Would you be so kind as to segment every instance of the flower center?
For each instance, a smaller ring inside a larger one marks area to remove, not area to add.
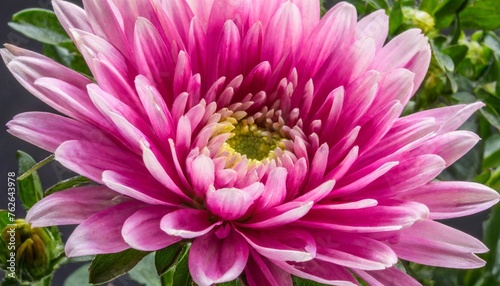
[[[231,133],[232,135],[226,142],[226,148],[247,156],[248,159],[262,160],[271,156],[273,151],[280,145],[281,137],[279,133],[273,130],[270,131],[266,129],[258,127],[256,124],[247,122],[250,120],[246,119],[247,120],[242,120],[235,125]]]

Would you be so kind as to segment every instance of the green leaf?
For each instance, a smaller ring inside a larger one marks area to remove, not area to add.
[[[176,260],[178,260],[183,250],[181,243],[176,243],[165,248],[161,250],[156,251],[155,256],[155,267],[158,275],[162,275],[169,269],[173,266]]]
[[[88,185],[93,183],[94,182],[85,177],[81,176],[76,176],[71,178],[61,181],[50,187],[45,191],[44,196],[47,196],[56,192],[62,191],[67,189],[72,188]]]
[[[420,3],[419,10],[420,10],[424,11],[432,15],[433,15],[436,10],[438,9],[440,2],[439,0],[422,0],[421,5]]]
[[[79,268],[66,278],[66,279],[63,286],[73,286],[77,285],[86,286],[90,286],[89,282],[89,270],[90,264],[85,264]]]
[[[0,210],[0,231],[2,230],[8,225],[12,223],[10,219],[9,218],[9,212],[6,210]]]
[[[160,277],[154,273],[154,269],[155,259],[153,254],[149,254],[143,259],[128,273],[131,279],[143,285],[150,286],[162,286],[161,284]]]
[[[485,142],[485,146],[483,164],[483,169],[500,166],[500,137],[499,133],[489,137]]]
[[[30,209],[34,204],[43,198],[43,191],[40,179],[36,171],[34,171],[30,175],[23,179],[18,179],[18,193],[21,201],[26,210]],[[16,155],[17,157],[19,168],[19,174],[23,174],[27,172],[33,168],[37,163],[30,155],[22,151],[18,151]]]
[[[460,12],[459,17],[460,15],[461,24],[464,28],[486,30],[494,30],[500,28],[500,6],[498,0],[475,0],[470,3],[464,10]]]
[[[444,0],[434,14],[436,21],[436,28],[441,29],[449,27],[452,23],[458,13],[463,9],[467,2],[467,0]]]
[[[80,52],[74,47],[73,43],[64,43],[59,46],[44,44],[43,49],[43,54],[52,59],[58,62],[71,69],[90,77],[92,74]]]
[[[452,60],[455,66],[459,66],[457,65],[464,59],[467,54],[468,50],[468,47],[463,45],[453,45],[447,47],[442,50],[442,53],[450,57]]]
[[[486,106],[480,109],[480,111],[481,113],[488,122],[493,126],[499,130],[500,130],[500,116],[495,110],[488,106]]]
[[[46,44],[57,45],[64,42],[70,42],[71,40],[59,22],[54,12],[44,9],[35,8],[23,10],[13,15],[12,22],[8,23],[10,27],[30,38]]]
[[[216,285],[219,286],[241,286],[245,285],[240,281],[242,280],[239,279],[235,280],[229,282],[218,284]]]
[[[489,252],[485,254],[486,266],[486,271],[495,274],[499,275],[500,265],[500,259],[498,256],[499,252],[500,232],[500,205],[498,204],[491,209],[490,215],[488,219],[483,224],[484,233],[483,236],[483,241],[490,250]]]
[[[394,35],[399,28],[403,22],[404,18],[402,10],[400,1],[396,0],[390,14],[389,19],[389,34]]]
[[[175,265],[175,271],[173,275],[173,284],[171,284],[175,286],[178,285],[191,285],[192,281],[192,280],[188,267],[188,257],[189,249],[191,245],[190,244],[186,244],[180,256],[179,255],[179,260]]]
[[[326,284],[322,284],[309,280],[308,280],[294,276],[292,277],[293,281],[293,285],[296,286],[321,286]]]
[[[105,283],[125,274],[133,268],[141,260],[149,253],[133,249],[129,249],[118,253],[98,255],[94,258],[89,269],[89,282],[94,284],[98,284]]]

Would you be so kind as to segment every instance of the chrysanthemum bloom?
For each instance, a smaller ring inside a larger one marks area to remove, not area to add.
[[[357,22],[355,7],[345,3],[338,4],[320,19],[320,1],[300,0],[141,0],[124,2],[117,0],[84,0],[84,10],[68,2],[54,1],[55,12],[85,58],[93,74],[93,81],[40,55],[10,45],[1,53],[13,74],[30,92],[66,116],[32,111],[18,115],[8,125],[10,133],[51,152],[66,167],[97,182],[101,185],[76,188],[48,196],[31,209],[27,218],[34,226],[79,224],[65,245],[68,257],[117,252],[130,248],[154,252],[183,239],[192,241],[188,266],[196,284],[205,285],[229,281],[243,275],[249,285],[292,285],[291,274],[331,285],[356,285],[354,274],[374,285],[419,285],[415,280],[394,267],[399,258],[424,264],[457,268],[475,268],[485,263],[473,254],[488,251],[480,241],[434,220],[464,216],[488,208],[499,200],[496,192],[479,184],[463,182],[437,182],[432,179],[463,155],[480,139],[473,133],[455,130],[483,104],[452,106],[401,117],[402,110],[424,78],[431,57],[428,42],[419,30],[409,30],[384,45],[389,23],[384,11],[378,11]]]

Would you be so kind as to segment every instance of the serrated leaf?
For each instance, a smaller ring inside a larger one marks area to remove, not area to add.
[[[89,270],[90,264],[85,264],[79,268],[67,277],[65,281],[63,286],[76,286],[74,285],[83,286],[91,286],[91,284],[89,284]]]
[[[163,275],[166,271],[172,267],[181,254],[183,250],[181,243],[176,243],[161,250],[156,251],[155,256],[155,268],[159,276]]]
[[[71,178],[61,181],[50,187],[45,191],[44,196],[47,196],[56,192],[62,191],[67,189],[72,188],[88,185],[93,183],[94,182],[85,177],[81,176],[76,176]]]
[[[34,8],[23,10],[13,15],[12,22],[8,23],[10,27],[28,37],[43,43],[54,45],[57,45],[64,42],[71,42],[71,40],[59,22],[54,12],[45,9]]]
[[[148,254],[148,252],[140,251],[133,249],[129,249],[118,253],[98,255],[94,258],[89,269],[89,282],[94,284],[98,284],[105,283],[125,274],[133,268],[140,261]]]
[[[464,28],[486,30],[494,30],[500,28],[500,6],[498,0],[475,0],[470,3],[464,10],[460,12],[459,17],[460,15],[461,24]]]
[[[18,179],[18,193],[21,201],[26,210],[28,210],[36,203],[43,198],[43,191],[40,179],[36,171],[30,175],[23,179]],[[27,172],[38,163],[28,154],[19,150],[16,155],[17,157],[19,168],[19,174],[23,174]]]
[[[161,284],[160,277],[155,274],[153,268],[154,270],[155,259],[153,254],[149,254],[143,259],[128,273],[131,279],[143,285],[150,286],[162,286]]]

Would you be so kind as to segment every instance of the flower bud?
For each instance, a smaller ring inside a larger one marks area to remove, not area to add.
[[[428,13],[424,11],[409,7],[402,7],[403,17],[404,15],[404,20],[403,25],[409,27],[407,28],[414,27],[419,28],[426,34],[433,30],[435,26],[435,19]]]
[[[37,281],[51,274],[57,265],[57,261],[62,253],[62,244],[59,236],[53,234],[49,228],[31,228],[31,225],[27,223],[22,219],[18,219],[11,225],[6,226],[2,231],[2,242],[5,246],[0,253],[0,266],[9,273],[15,271],[17,278],[21,281]]]

